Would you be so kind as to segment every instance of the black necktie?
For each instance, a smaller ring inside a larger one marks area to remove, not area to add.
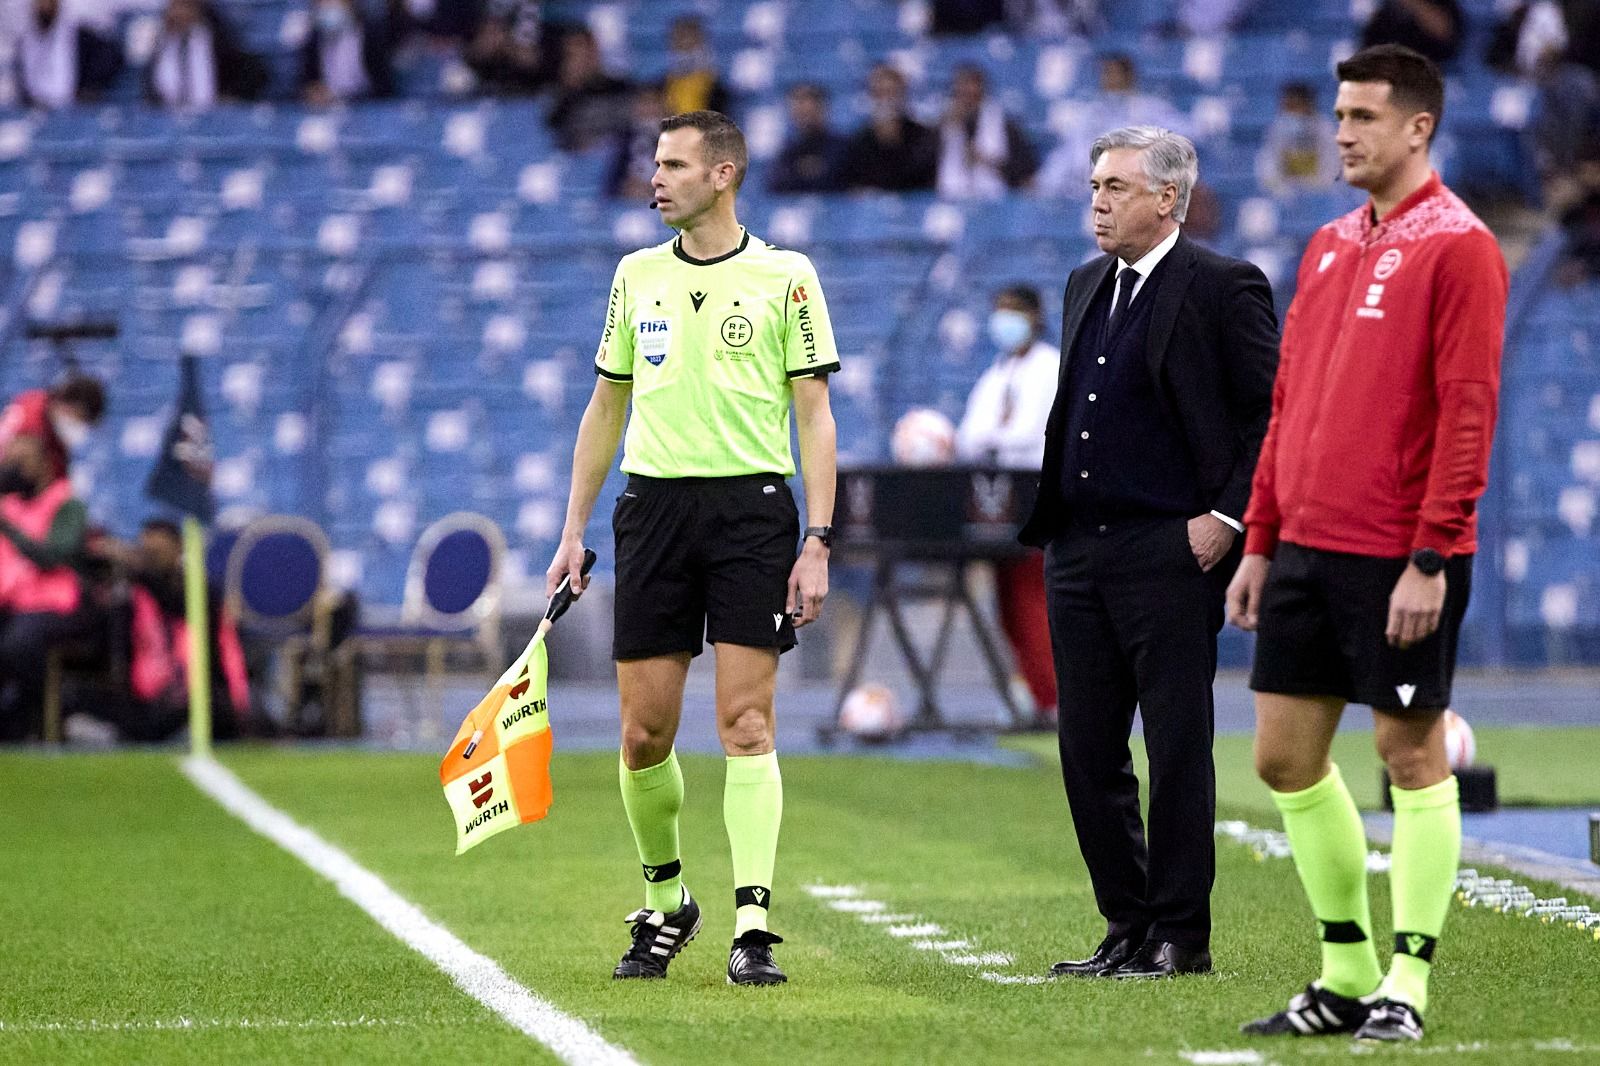
[[[1139,273],[1132,267],[1126,267],[1118,274],[1119,288],[1111,319],[1112,322],[1117,322],[1130,305],[1134,289],[1140,277]]]

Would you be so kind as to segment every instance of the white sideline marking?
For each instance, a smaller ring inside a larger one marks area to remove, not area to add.
[[[637,1060],[627,1051],[608,1042],[582,1021],[567,1014],[511,978],[496,962],[472,949],[447,929],[425,916],[421,910],[344,852],[269,804],[222,765],[210,759],[190,757],[181,762],[184,773],[198,788],[261,835],[279,845],[328,881],[395,937],[430,960],[462,990],[518,1030],[540,1042],[567,1064],[637,1066]]]
[[[895,925],[891,925],[886,932],[892,936],[901,938],[938,936],[944,934],[944,929],[937,923],[926,923]]]
[[[850,899],[834,899],[828,904],[832,909],[843,912],[860,914],[864,913],[881,912],[887,910],[887,905],[884,901],[874,900]]]
[[[1231,1051],[1203,1051],[1181,1051],[1180,1056],[1196,1066],[1249,1066],[1249,1064],[1258,1064],[1264,1061],[1261,1052],[1247,1050]]]
[[[180,1016],[175,1018],[126,1021],[102,1021],[94,1019],[80,1019],[32,1022],[0,1022],[0,1032],[122,1032],[210,1030],[224,1029],[281,1030],[359,1029],[417,1027],[420,1023],[414,1019],[391,1019],[360,1016],[354,1019],[315,1019],[295,1020],[275,1018],[250,1019],[194,1018]]]
[[[858,886],[848,885],[808,885],[803,887],[806,892],[816,898],[846,898],[855,897],[861,895],[861,890]]]
[[[923,940],[913,941],[912,946],[919,950],[927,950],[943,952],[969,949],[973,946],[970,941],[963,939],[945,941]]]
[[[975,954],[965,953],[941,953],[944,961],[952,965],[969,966],[1010,966],[1014,960],[1009,954],[998,952],[984,952]]]
[[[913,914],[895,913],[872,913],[857,915],[860,921],[870,924],[890,924],[916,922],[919,916]]]
[[[984,971],[979,974],[980,978],[995,983],[1005,985],[1033,985],[1050,983],[1050,978],[1041,975],[1027,974],[1004,974],[991,971]]]

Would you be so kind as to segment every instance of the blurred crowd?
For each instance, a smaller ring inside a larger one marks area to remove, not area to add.
[[[642,84],[615,71],[590,27],[551,20],[542,0],[310,0],[285,24],[284,39],[300,41],[293,85],[275,83],[272,65],[244,48],[223,4],[207,0],[3,0],[0,34],[12,56],[10,98],[24,106],[49,109],[101,98],[118,78],[138,77],[151,104],[199,111],[221,102],[296,97],[316,107],[394,96],[396,54],[415,49],[453,57],[469,72],[461,91],[540,98],[547,123],[562,151],[610,153],[610,193],[625,198],[647,197],[656,122],[665,115],[703,108],[741,112],[724,79],[728,56],[717,55],[703,20],[690,14],[674,20],[664,43],[666,75]],[[784,145],[766,180],[772,191],[928,190],[950,199],[986,199],[1025,189],[1047,197],[1078,196],[1087,172],[1087,147],[1099,129],[1146,122],[1193,134],[1188,118],[1158,96],[1142,92],[1132,56],[1102,54],[1097,93],[1081,102],[1087,120],[1063,132],[1055,145],[1040,145],[991,94],[984,69],[971,64],[952,69],[937,111],[915,106],[905,73],[887,61],[873,68],[862,87],[868,114],[858,128],[841,130],[834,120],[827,88],[804,80],[790,83]],[[1497,70],[1524,80],[1536,97],[1528,128],[1528,155],[1556,211],[1577,209],[1596,188],[1589,173],[1600,160],[1600,0],[1523,0],[1503,7],[1482,59]],[[1338,175],[1327,87],[1311,77],[1284,86],[1256,168],[1262,188],[1278,195],[1331,185]],[[929,0],[926,29],[933,35],[1006,33],[1093,39],[1105,29],[1103,0]],[[1466,47],[1468,23],[1457,0],[1380,0],[1359,32],[1360,45],[1394,41],[1412,47],[1450,68]],[[1215,37],[1246,24],[1256,0],[1188,0],[1160,26],[1174,37]],[[159,10],[159,29],[150,41],[117,41],[113,12],[119,6]]]

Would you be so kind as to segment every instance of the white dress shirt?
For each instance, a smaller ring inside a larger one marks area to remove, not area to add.
[[[989,462],[1006,469],[1039,471],[1043,464],[1046,429],[1059,378],[1060,352],[1056,347],[1038,339],[1020,356],[1004,352],[979,378],[970,396],[957,433],[957,455],[971,462]]]
[[[1174,247],[1182,227],[1174,229],[1171,233],[1137,261],[1129,263],[1119,258],[1112,296],[1112,309],[1116,307],[1123,281],[1120,275],[1122,270],[1130,267],[1138,273],[1129,301],[1136,299],[1156,267]],[[1209,513],[1239,533],[1245,532],[1242,521],[1213,510]]]

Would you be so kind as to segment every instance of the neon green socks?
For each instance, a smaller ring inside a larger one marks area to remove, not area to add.
[[[646,882],[645,907],[669,914],[682,906],[683,890],[682,886],[678,820],[684,798],[684,782],[674,749],[659,765],[631,771],[619,756],[619,773],[622,798],[643,867]]]
[[[766,929],[782,809],[782,785],[776,753],[770,752],[762,755],[727,757],[724,803],[724,817],[731,850],[735,889],[736,915],[735,939],[753,929]]]
[[[1427,987],[1435,946],[1447,915],[1460,855],[1461,831],[1458,781],[1454,775],[1435,785],[1417,790],[1390,789],[1395,812],[1390,872],[1395,934],[1395,954],[1381,993],[1386,997],[1411,1004],[1417,1011],[1426,1013]]]
[[[1356,999],[1374,992],[1383,977],[1371,939],[1371,921],[1366,878],[1367,843],[1360,816],[1336,765],[1324,779],[1304,791],[1271,794],[1282,815],[1297,871],[1319,926],[1322,944],[1322,970],[1318,985],[1338,994]]]

